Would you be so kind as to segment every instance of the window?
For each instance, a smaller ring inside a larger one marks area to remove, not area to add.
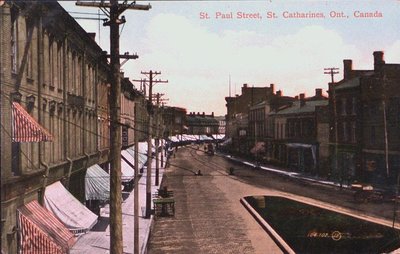
[[[341,101],[341,115],[346,115],[346,106],[347,102],[346,98],[342,98]]]
[[[34,44],[32,39],[33,29],[33,22],[32,20],[27,18],[26,20],[25,18],[26,36],[27,40],[30,40],[29,45],[30,45],[27,53],[26,72],[26,77],[30,79],[34,78],[33,77],[33,46]]]
[[[343,141],[346,142],[348,141],[348,135],[347,124],[348,123],[344,122],[342,124],[343,130],[342,128],[343,132]]]
[[[12,142],[12,175],[15,176],[20,175],[20,162],[21,164],[20,151],[21,150],[20,143],[18,142]]]
[[[356,114],[357,110],[357,102],[356,97],[353,97],[352,100],[352,115],[356,115],[357,113]]]
[[[74,94],[76,94],[77,81],[76,80],[77,74],[76,69],[77,71],[77,65],[76,54],[74,51],[72,54],[72,59],[71,66],[72,74],[71,79],[72,83],[71,92]]]
[[[11,28],[11,67],[12,73],[17,73],[18,65],[18,12],[14,7],[11,11],[11,23],[12,21]]]
[[[352,122],[351,123],[351,142],[354,143],[356,142],[356,122],[354,121]]]
[[[49,79],[49,86],[54,88],[54,77],[55,75],[54,70],[55,68],[53,58],[53,49],[54,45],[53,40],[52,38],[49,38],[48,53],[48,57]]]
[[[62,43],[57,43],[57,47],[56,62],[56,72],[55,83],[56,87],[60,93],[62,91],[63,75],[63,65],[62,61],[63,53]]]
[[[376,145],[376,130],[375,126],[371,126],[370,139],[370,144],[374,145],[375,143]]]

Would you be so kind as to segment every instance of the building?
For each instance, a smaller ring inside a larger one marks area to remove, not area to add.
[[[330,138],[331,144],[330,148],[332,173],[339,179],[344,179],[348,178],[380,185],[395,185],[400,167],[400,136],[398,131],[400,116],[400,91],[399,87],[400,71],[400,64],[387,64],[384,60],[384,53],[380,51],[373,52],[374,60],[374,70],[354,70],[352,66],[352,60],[344,60],[343,80],[329,85],[329,91],[331,99],[330,110],[332,117],[330,123],[331,127]]]
[[[218,133],[219,134],[225,134],[226,126],[226,116],[216,116],[215,119],[219,122]]]
[[[329,125],[328,108],[328,98],[322,95],[322,89],[316,89],[316,94],[312,97],[306,98],[304,93],[299,95],[298,100],[287,106],[269,114],[270,121],[273,123],[273,138],[271,148],[268,152],[271,162],[284,166],[294,171],[316,175],[327,175],[325,168],[328,158]]]
[[[186,109],[178,107],[163,107],[162,111],[163,121],[165,126],[164,135],[165,137],[169,137],[184,134],[182,133],[187,133],[187,129],[188,129],[186,121]]]
[[[281,108],[290,105],[294,101],[294,97],[284,96],[283,97],[281,89],[269,98],[251,107],[249,113],[249,124],[248,129],[249,131],[248,140],[252,147],[250,151],[252,154],[258,157],[257,159],[260,159],[268,161],[271,158],[268,158],[268,150],[272,151],[271,150],[271,140],[273,140],[274,129],[273,125],[273,121],[268,117],[271,112],[276,111]]]
[[[245,154],[249,152],[250,148],[253,147],[253,141],[248,141],[249,131],[249,115],[250,107],[255,105],[261,102],[269,99],[273,97],[274,93],[274,85],[272,84],[268,87],[250,87],[246,84],[244,84],[241,90],[242,94],[234,97],[225,97],[227,110],[226,121],[226,137],[232,139],[232,152],[237,152]]]
[[[187,134],[198,135],[207,135],[218,134],[219,128],[219,121],[214,117],[214,113],[207,115],[206,115],[204,111],[202,114],[193,112],[191,112],[186,116],[187,128],[188,126]]]
[[[108,82],[109,69],[105,54],[93,39],[93,35],[84,31],[78,24],[56,1],[27,3],[22,1],[8,1],[0,7],[0,35],[1,47],[0,51],[1,127],[1,232],[2,251],[9,253],[17,253],[17,209],[32,201],[43,201],[44,188],[57,181],[61,181],[76,198],[83,200],[83,182],[86,168],[96,163],[108,160],[109,135]]]

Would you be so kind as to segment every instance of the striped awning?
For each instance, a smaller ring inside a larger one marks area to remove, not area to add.
[[[19,238],[19,242],[21,253],[50,253],[61,254],[68,253],[68,250],[72,247],[76,240],[74,236],[53,214],[43,207],[35,200],[19,208],[18,209]]]
[[[27,112],[25,110],[19,103],[13,101],[12,108],[12,116],[13,120],[12,123],[12,130],[13,134],[12,139],[13,142],[30,142],[53,141],[53,136],[43,127]]]

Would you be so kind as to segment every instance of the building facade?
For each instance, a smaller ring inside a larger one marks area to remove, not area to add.
[[[164,133],[164,137],[169,137],[184,134],[182,133],[187,133],[188,127],[187,128],[186,115],[186,109],[178,107],[163,107],[162,112],[162,116],[164,125],[165,125]]]
[[[1,47],[0,51],[1,103],[1,210],[2,250],[8,253],[17,253],[16,209],[33,200],[42,200],[44,190],[46,186],[60,180],[78,199],[82,200],[82,192],[85,169],[91,165],[109,159],[101,154],[108,149],[109,124],[108,119],[108,75],[109,69],[106,57],[101,48],[96,44],[91,35],[84,31],[68,13],[56,2],[37,2],[31,3],[16,1],[8,1],[0,7],[0,33]]]
[[[332,117],[330,139],[332,144],[330,148],[332,172],[337,175],[339,179],[349,177],[355,180],[381,185],[395,185],[400,168],[399,154],[400,148],[400,136],[398,132],[400,113],[400,91],[399,87],[400,73],[400,64],[387,64],[384,60],[384,53],[380,51],[373,52],[374,70],[353,70],[351,60],[344,60],[344,75],[342,80],[336,83],[330,84],[329,92],[332,98],[330,109]]]
[[[226,121],[226,137],[232,139],[232,145],[231,150],[234,152],[245,153],[249,153],[249,151],[252,146],[254,141],[249,141],[249,116],[250,108],[255,105],[263,101],[268,100],[273,97],[275,92],[274,88],[274,84],[271,84],[270,87],[250,87],[246,84],[244,84],[241,90],[241,95],[237,95],[234,97],[225,97],[227,110]]]
[[[329,154],[328,150],[329,134],[328,98],[322,95],[322,89],[316,89],[316,94],[312,97],[306,98],[304,94],[300,94],[299,99],[289,106],[271,113],[269,116],[271,118],[273,125],[274,138],[271,143],[269,154],[270,161],[283,166],[295,171],[315,175],[327,175],[326,166]]]
[[[187,134],[198,135],[207,135],[218,134],[219,128],[219,121],[214,117],[214,113],[207,115],[203,112],[202,114],[193,112],[192,112],[187,115],[186,114],[186,118],[187,128],[188,126]]]

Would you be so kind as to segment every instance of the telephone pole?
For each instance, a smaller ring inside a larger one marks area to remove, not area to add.
[[[335,137],[335,163],[336,171],[338,168],[338,128],[337,113],[336,94],[336,89],[334,86],[334,75],[339,73],[338,69],[340,68],[330,67],[332,68],[324,68],[324,74],[329,74],[331,77],[331,82],[329,87],[333,88],[332,89],[332,95],[334,115],[334,119]],[[340,175],[340,189],[342,188],[343,178],[343,169],[341,166]]]
[[[76,6],[96,7],[100,8],[109,18],[102,26],[110,26],[110,83],[111,83],[109,100],[110,110],[110,197],[110,254],[117,254],[123,253],[122,218],[121,167],[121,128],[120,123],[121,119],[120,102],[121,91],[120,78],[120,68],[119,35],[119,25],[125,23],[125,17],[118,18],[126,9],[147,10],[151,9],[151,5],[139,5],[134,2],[130,3],[126,0],[120,5],[117,0],[110,0],[110,3],[100,2],[84,2],[80,1],[76,2]],[[129,55],[125,55],[126,59],[131,58],[135,59],[137,56],[130,57]],[[109,7],[109,11],[105,10]]]
[[[159,163],[160,165],[159,157],[160,135],[160,106],[159,108],[160,103],[160,99],[164,94],[157,93],[156,96],[156,137],[155,142],[156,158],[156,162],[155,181],[155,186],[159,186]],[[163,161],[161,161],[161,163],[162,165]]]
[[[157,72],[149,70],[151,71],[147,72],[140,72],[143,74],[147,76],[148,76],[149,84],[149,89],[148,108],[147,106],[148,114],[148,141],[147,139],[148,145],[148,152],[146,179],[146,211],[145,218],[150,218],[151,210],[151,185],[152,163],[152,123],[154,111],[152,103],[152,93],[153,85],[157,84],[158,83],[166,83],[169,81],[156,80],[153,78],[157,75],[161,74],[161,72]]]

